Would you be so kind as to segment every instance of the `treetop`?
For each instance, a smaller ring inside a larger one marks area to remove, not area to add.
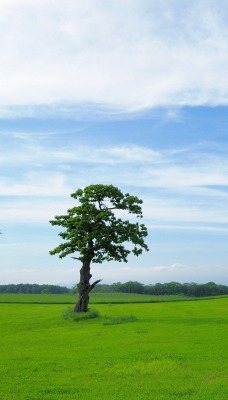
[[[70,196],[79,201],[80,204],[68,210],[66,215],[55,216],[55,218],[49,222],[53,225],[63,226],[66,230],[58,234],[65,241],[49,253],[52,255],[58,253],[60,258],[70,254],[78,253],[76,258],[83,262],[89,260],[99,264],[105,260],[109,261],[113,260],[127,262],[127,257],[131,253],[137,256],[141,254],[143,250],[148,251],[148,247],[144,242],[144,238],[148,235],[147,230],[144,224],[134,223],[117,217],[115,210],[124,210],[131,214],[135,214],[138,217],[142,218],[142,210],[141,206],[142,202],[138,197],[129,195],[128,193],[124,195],[118,188],[111,185],[91,185],[83,189],[79,189]],[[130,242],[134,246],[130,250]]]
[[[94,184],[85,188],[84,190],[80,189],[70,195],[75,199],[78,199],[81,204],[85,205],[95,205],[97,202],[99,210],[116,209],[126,210],[130,213],[136,214],[138,218],[142,216],[142,210],[140,205],[144,202],[135,196],[132,196],[128,193],[124,194],[116,187],[112,185]]]

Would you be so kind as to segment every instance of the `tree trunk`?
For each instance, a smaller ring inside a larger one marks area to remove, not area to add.
[[[90,273],[90,266],[91,260],[86,260],[88,261],[84,261],[82,267],[80,271],[80,281],[78,285],[77,284],[78,290],[78,301],[74,309],[74,312],[87,312],[88,310],[89,298],[89,294],[91,291],[101,280],[99,280],[95,281],[91,286],[90,283],[90,279],[92,276]]]
[[[90,285],[90,280],[92,276],[90,273],[90,266],[91,260],[85,260],[80,271],[80,281],[78,285],[77,284],[78,290],[78,301],[74,309],[74,312],[87,312],[88,310],[89,299]]]

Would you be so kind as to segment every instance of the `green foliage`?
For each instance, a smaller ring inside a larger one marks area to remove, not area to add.
[[[129,281],[124,283],[117,282],[110,285],[104,285],[100,284],[95,287],[95,292],[111,292],[132,293],[154,295],[184,295],[192,297],[202,297],[213,296],[228,295],[228,286],[217,284],[213,282],[209,282],[204,284],[190,283],[185,283],[183,284],[176,282],[149,284],[151,285],[145,285],[136,281]]]
[[[98,311],[94,309],[90,309],[86,312],[75,313],[73,309],[71,308],[69,308],[62,313],[64,319],[69,320],[69,319],[78,322],[84,320],[92,319],[100,317],[100,315]]]
[[[83,262],[86,260],[91,260],[95,263],[100,263],[113,260],[127,262],[127,257],[131,253],[137,256],[141,254],[143,250],[148,251],[148,247],[144,242],[144,238],[148,235],[147,230],[144,224],[135,223],[116,217],[115,210],[122,210],[129,214],[134,214],[137,218],[142,218],[141,200],[134,196],[129,195],[128,193],[124,195],[118,188],[111,185],[96,185],[90,185],[83,190],[79,189],[71,195],[80,204],[68,210],[66,215],[60,215],[55,217],[50,223],[65,228],[64,232],[58,234],[65,242],[49,252],[51,255],[58,254],[61,259],[70,254],[77,254],[77,259]],[[134,246],[129,250],[129,242]]]
[[[69,291],[68,287],[64,287],[57,285],[49,285],[45,284],[41,285],[37,284],[25,284],[19,283],[21,284],[16,284],[0,285],[0,293],[17,293],[36,294],[45,293],[44,290],[45,290],[49,291],[47,292],[53,294],[68,293]]]

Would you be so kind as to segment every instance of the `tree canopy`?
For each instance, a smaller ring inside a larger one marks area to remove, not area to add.
[[[144,224],[134,223],[116,217],[114,210],[127,210],[129,213],[134,214],[138,217],[142,218],[142,211],[141,207],[142,201],[135,196],[123,195],[119,189],[111,185],[92,185],[82,190],[81,188],[71,195],[74,199],[78,199],[81,204],[68,210],[66,215],[56,216],[54,220],[49,222],[53,225],[58,225],[64,227],[65,231],[58,234],[67,242],[61,244],[49,253],[52,255],[58,253],[61,258],[73,253],[79,253],[77,259],[83,262],[86,258],[90,258],[95,263],[101,263],[106,260],[109,261],[113,260],[127,262],[127,257],[131,252],[137,256],[142,253],[143,249],[148,250],[148,246],[144,243],[144,239],[147,235],[147,230]],[[125,242],[133,242],[133,248],[131,249],[125,247]]]
[[[145,243],[144,240],[148,233],[144,224],[134,223],[125,218],[127,214],[133,214],[138,218],[142,218],[142,201],[137,196],[133,196],[128,193],[124,194],[116,187],[112,185],[106,185],[99,184],[95,185],[91,185],[83,189],[79,189],[70,196],[78,201],[78,205],[68,210],[66,215],[59,215],[49,222],[53,225],[61,226],[66,229],[58,234],[65,241],[49,252],[51,255],[58,254],[61,259],[69,254],[74,254],[73,258],[82,261],[81,277],[79,288],[87,295],[93,286],[88,283],[91,277],[90,270],[90,263],[101,263],[104,261],[112,261],[127,262],[128,255],[132,253],[137,256],[141,254],[144,250],[148,251],[148,247]],[[79,296],[83,296],[81,295],[79,289]]]

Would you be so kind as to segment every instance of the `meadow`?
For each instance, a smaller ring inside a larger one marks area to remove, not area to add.
[[[113,293],[91,293],[90,298],[90,304],[109,304],[116,303],[120,304],[131,303],[143,303],[175,301],[185,300],[189,300],[189,298],[183,295],[163,295],[159,296],[143,294]],[[54,304],[75,304],[76,300],[76,295],[72,294],[0,294],[0,303],[13,303]]]
[[[162,399],[227,400],[228,350],[227,342],[228,334],[228,298],[222,298],[193,301],[176,301],[149,303],[130,303],[118,304],[106,294],[106,304],[91,305],[100,312],[100,318],[77,322],[63,319],[62,314],[68,307],[66,303],[52,304],[44,301],[44,295],[38,295],[43,298],[43,304],[35,304],[33,295],[2,295],[0,299],[4,296],[11,297],[11,302],[0,304],[1,338],[0,344],[1,358],[0,370],[1,382],[0,400],[50,400],[54,399],[65,400],[119,400],[126,399],[137,400]],[[13,303],[12,296],[26,296],[26,302]]]

